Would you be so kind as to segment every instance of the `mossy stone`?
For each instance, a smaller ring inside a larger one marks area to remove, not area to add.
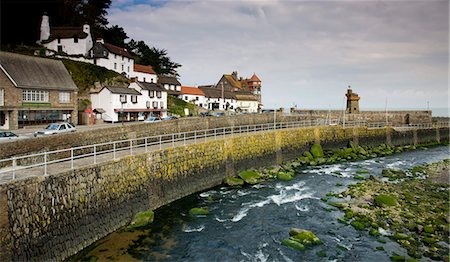
[[[315,245],[322,244],[322,241],[311,231],[303,229],[293,228],[289,231],[289,233],[292,239],[299,242],[304,245]]]
[[[379,236],[380,234],[378,230],[379,229],[372,228],[369,230],[369,234],[373,236]]]
[[[251,184],[255,184],[259,183],[260,177],[260,176],[258,173],[258,172],[252,170],[248,170],[246,171],[240,172],[238,176],[246,182],[246,183]]]
[[[403,256],[398,255],[394,255],[390,257],[391,261],[400,262],[405,262],[406,260],[407,259]]]
[[[357,221],[353,221],[350,223],[355,229],[360,230],[364,230],[366,227],[364,223]]]
[[[316,143],[311,146],[310,151],[313,157],[316,158],[323,158],[324,156],[323,150],[321,145]]]
[[[359,174],[367,174],[370,172],[368,170],[362,169],[361,170],[357,170],[356,173]]]
[[[294,174],[291,172],[278,172],[276,175],[277,179],[280,180],[285,181],[289,181],[293,179]]]
[[[297,241],[293,240],[289,238],[290,239],[286,239],[282,240],[281,244],[290,248],[294,250],[296,250],[301,251],[305,249],[305,246]]]
[[[429,233],[430,233],[430,234],[435,232],[435,231],[432,225],[427,225],[425,226],[424,226],[423,230],[425,231],[423,232]]]
[[[146,226],[154,221],[154,212],[152,211],[144,211],[136,214],[135,215],[130,223],[127,227],[127,229],[131,229],[138,228]]]
[[[245,181],[240,178],[234,177],[230,177],[232,178],[226,178],[224,179],[224,183],[228,186],[234,187],[239,186],[243,186]]]
[[[314,158],[312,154],[309,152],[307,151],[302,154],[310,160]]]
[[[189,211],[189,215],[194,216],[204,216],[209,214],[209,212],[206,208],[200,207],[201,208],[196,207],[198,208],[191,208]]]
[[[397,203],[396,199],[392,196],[383,194],[380,194],[374,198],[375,202],[378,206],[393,206],[397,204]]]

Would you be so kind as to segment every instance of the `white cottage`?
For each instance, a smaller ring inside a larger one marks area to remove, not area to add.
[[[141,114],[144,115],[144,120],[150,115],[156,116],[163,117],[167,115],[167,91],[157,83],[153,83],[143,82],[138,81],[131,83],[129,87],[138,90],[142,95],[141,99],[142,103],[138,106],[144,106],[139,108]]]
[[[97,93],[92,93],[91,96],[92,108],[97,112],[101,112],[101,118],[106,122],[133,121],[143,120],[145,115],[139,114],[141,108],[144,108],[146,104],[141,93],[135,89],[124,87],[104,87]]]
[[[47,56],[56,53],[64,53],[68,55],[83,56],[89,55],[89,51],[93,46],[93,42],[89,25],[85,24],[81,27],[50,27],[49,17],[43,14],[40,29],[40,37],[37,43],[47,48]]]
[[[153,70],[152,66],[136,64],[134,64],[134,68],[133,72],[130,73],[131,78],[135,78],[137,81],[144,82],[153,83],[157,83],[157,75],[155,71]]]
[[[124,48],[120,47],[110,44],[104,42],[103,39],[97,39],[96,43],[95,43],[90,52],[91,57],[93,58],[93,62],[95,65],[102,66],[106,68],[117,72],[129,78],[133,75],[134,65],[134,59],[132,55]]]
[[[197,87],[183,86],[181,86],[181,92],[182,94],[178,97],[187,102],[192,103],[200,107],[206,108],[209,106],[207,105],[205,95],[202,90]]]

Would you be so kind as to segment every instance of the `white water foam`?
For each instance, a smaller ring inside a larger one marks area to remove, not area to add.
[[[232,222],[236,222],[240,221],[243,217],[247,216],[248,211],[252,208],[257,207],[262,207],[265,205],[270,203],[270,200],[268,199],[254,203],[245,203],[241,205],[245,206],[245,207],[239,210],[238,214],[235,215],[231,220]]]
[[[206,226],[202,225],[198,228],[194,228],[186,227],[183,228],[183,232],[189,233],[192,232],[201,232],[205,227]]]
[[[299,211],[305,212],[309,211],[309,207],[306,205],[299,205],[301,206],[295,205],[295,208]]]
[[[224,221],[228,221],[225,219],[221,219],[217,217],[215,217],[215,220],[221,223],[226,222]]]
[[[198,196],[205,198],[206,198],[218,192],[214,190],[210,190],[212,191],[203,192]]]

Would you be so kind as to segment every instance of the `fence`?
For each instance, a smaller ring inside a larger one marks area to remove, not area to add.
[[[29,169],[40,168],[37,172],[44,175],[49,175],[48,168],[50,164],[54,164],[67,162],[66,168],[74,169],[76,166],[80,166],[88,164],[96,164],[102,155],[110,154],[113,159],[138,153],[145,153],[151,150],[157,150],[167,146],[184,145],[188,143],[196,143],[204,141],[209,138],[216,139],[221,136],[280,129],[333,125],[342,124],[337,120],[322,120],[318,119],[313,121],[309,120],[304,121],[271,123],[253,125],[233,126],[211,129],[168,134],[139,138],[115,141],[91,145],[75,147],[9,158],[0,160],[0,166],[5,167],[0,170],[0,174],[10,174],[12,179],[15,179],[19,172]],[[357,122],[346,122],[344,127],[359,126],[366,126],[369,128],[381,128],[386,126],[386,123],[367,123],[362,120]],[[425,128],[448,127],[449,123],[432,123],[406,126],[405,128]],[[76,160],[84,158],[90,161],[76,164]],[[26,161],[32,159],[34,161]]]

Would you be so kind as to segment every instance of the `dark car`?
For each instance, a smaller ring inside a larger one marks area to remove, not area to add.
[[[200,112],[199,116],[200,115],[202,117],[213,116],[209,113],[211,112]]]
[[[0,131],[0,141],[4,141],[9,140],[18,139],[19,137],[18,135],[10,131]]]

